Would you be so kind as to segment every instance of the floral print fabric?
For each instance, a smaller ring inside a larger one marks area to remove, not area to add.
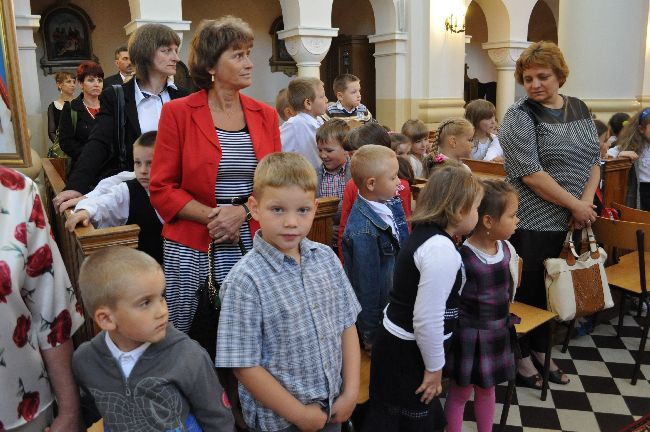
[[[15,171],[0,166],[0,392],[0,431],[20,426],[32,420],[52,403],[53,397],[40,351],[55,347],[67,341],[83,322],[82,310],[76,298],[58,249],[52,235],[36,185],[32,181]]]

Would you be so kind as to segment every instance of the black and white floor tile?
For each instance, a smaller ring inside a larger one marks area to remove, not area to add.
[[[616,336],[617,319],[598,325],[590,335],[572,338],[568,351],[562,354],[559,345],[554,347],[552,354],[561,368],[570,376],[571,382],[567,385],[550,384],[550,391],[546,401],[540,401],[540,391],[526,388],[516,388],[508,416],[506,431],[570,431],[589,432],[594,431],[615,432],[645,415],[650,413],[650,347],[646,345],[646,352],[637,384],[632,387],[630,379],[641,335],[641,328],[634,317],[625,315],[621,337]],[[471,432],[476,431],[472,402],[468,402],[465,412],[463,431]],[[505,397],[506,385],[499,385],[497,389],[497,406],[495,422],[499,421]]]

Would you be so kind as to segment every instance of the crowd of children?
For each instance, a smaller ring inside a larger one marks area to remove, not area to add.
[[[146,133],[134,144],[134,173],[123,173],[107,180],[77,204],[66,226],[72,230],[79,224],[102,227],[136,222],[141,228],[141,251],[114,247],[89,257],[82,266],[79,282],[86,311],[102,331],[75,352],[73,370],[82,392],[85,420],[89,424],[101,417],[108,430],[234,430],[231,406],[213,368],[232,368],[240,384],[241,409],[250,431],[338,431],[355,409],[359,387],[360,351],[371,357],[370,402],[362,431],[461,431],[464,408],[473,391],[475,416],[479,432],[491,430],[495,411],[495,385],[515,378],[514,332],[508,308],[517,287],[518,255],[508,240],[517,227],[518,195],[506,181],[479,181],[461,160],[468,158],[500,162],[503,153],[496,135],[495,105],[483,100],[469,103],[464,117],[441,121],[430,144],[428,128],[420,120],[408,120],[398,132],[387,132],[361,102],[361,82],[348,73],[334,80],[335,103],[328,106],[322,81],[314,78],[296,78],[277,96],[276,109],[284,122],[281,128],[283,153],[272,153],[258,162],[248,207],[260,226],[250,249],[223,280],[215,364],[199,345],[168,324],[164,296],[165,278],[159,264],[161,220],[148,200],[148,180],[156,134]],[[634,159],[635,198],[643,209],[650,209],[650,108],[636,114],[614,131],[618,118],[606,125],[596,122],[603,159],[614,156]],[[320,196],[340,199],[331,246],[307,240]],[[416,177],[427,180],[412,214],[411,186]],[[438,398],[443,395],[443,369],[450,382],[444,410]],[[612,135],[619,135],[610,149]]]

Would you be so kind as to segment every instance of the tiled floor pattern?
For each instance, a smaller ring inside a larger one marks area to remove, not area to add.
[[[590,335],[572,339],[568,351],[564,354],[560,352],[561,345],[553,347],[553,357],[572,380],[567,386],[550,383],[550,391],[546,401],[540,401],[540,391],[526,388],[516,388],[508,416],[506,431],[569,431],[590,432],[594,431],[615,432],[650,412],[650,347],[646,346],[646,351],[639,378],[635,386],[630,385],[630,378],[641,334],[641,328],[632,316],[625,315],[621,337],[616,337],[615,319],[608,323],[600,323]],[[468,402],[462,431],[476,431],[472,402]],[[506,386],[497,386],[497,406],[495,422],[499,421],[502,409]]]

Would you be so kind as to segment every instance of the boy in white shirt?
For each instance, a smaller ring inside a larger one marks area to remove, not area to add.
[[[139,225],[140,231],[138,241],[139,249],[154,257],[160,264],[162,260],[162,220],[151,205],[149,198],[149,178],[157,131],[150,131],[140,136],[133,144],[134,168],[135,178],[115,184],[103,194],[90,197],[81,201],[76,205],[74,214],[66,221],[66,228],[72,232],[79,225],[88,226],[92,223],[96,228],[101,228],[133,224]]]
[[[324,121],[319,117],[326,113],[327,103],[323,82],[316,78],[297,78],[288,83],[287,96],[290,106],[297,114],[286,121],[280,128],[282,147],[283,151],[299,153],[309,161],[315,169],[319,167],[321,163],[318,153],[316,139],[316,131]]]

